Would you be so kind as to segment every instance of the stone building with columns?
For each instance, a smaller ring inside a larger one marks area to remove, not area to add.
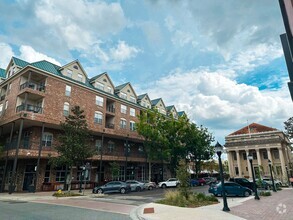
[[[232,133],[225,137],[225,146],[226,148],[229,166],[229,172],[231,177],[239,177],[252,178],[252,173],[250,163],[246,155],[253,155],[253,167],[256,174],[259,172],[261,176],[270,176],[269,164],[269,160],[272,161],[273,175],[285,183],[288,183],[288,176],[292,174],[292,157],[290,143],[289,139],[282,131],[255,123],[253,123]]]

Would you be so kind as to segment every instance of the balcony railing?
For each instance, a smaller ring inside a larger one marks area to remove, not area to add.
[[[107,112],[115,113],[115,108],[112,106],[108,106],[107,108]]]
[[[26,105],[25,104],[17,106],[16,111],[17,112],[21,111],[25,111],[37,113],[42,113],[42,107],[37,106],[28,104]]]
[[[39,84],[31,82],[26,82],[20,85],[20,90],[27,88],[29,88],[35,90],[41,91],[45,91],[45,85],[43,84]]]
[[[108,123],[106,124],[106,128],[114,129],[114,124]]]

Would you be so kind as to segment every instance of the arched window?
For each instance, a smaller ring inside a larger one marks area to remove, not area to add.
[[[126,119],[122,118],[120,120],[120,128],[125,129],[126,129]]]

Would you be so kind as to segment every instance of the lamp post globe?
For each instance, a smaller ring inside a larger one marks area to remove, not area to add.
[[[253,165],[252,163],[253,157],[252,155],[247,155],[247,157],[250,162],[251,169],[252,171],[252,175],[254,188],[255,196],[255,200],[260,200],[259,196],[258,195],[256,183],[255,179],[255,175]]]
[[[220,172],[221,184],[222,188],[223,204],[224,205],[222,210],[225,211],[230,211],[229,207],[228,207],[226,194],[224,182],[223,170],[221,158],[221,155],[223,151],[223,146],[217,142],[215,146],[215,151],[218,156]]]

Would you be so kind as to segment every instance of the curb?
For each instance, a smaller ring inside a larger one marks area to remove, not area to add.
[[[141,216],[140,213],[142,213],[142,211],[146,205],[147,206],[148,204],[152,204],[150,203],[146,204],[144,204],[139,206],[131,211],[130,214],[130,218],[133,220],[147,220],[147,219]]]

